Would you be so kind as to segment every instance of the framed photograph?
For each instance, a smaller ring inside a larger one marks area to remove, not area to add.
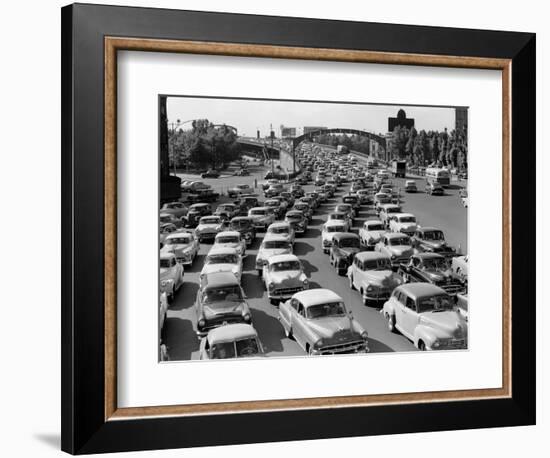
[[[62,10],[62,449],[77,454],[535,424],[535,256],[535,207],[535,34],[93,5],[69,5]]]

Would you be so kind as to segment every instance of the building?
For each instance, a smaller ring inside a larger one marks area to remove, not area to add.
[[[400,109],[398,112],[396,117],[388,117],[388,132],[393,132],[396,127],[404,127],[410,130],[414,125],[414,118],[407,118],[404,110]]]
[[[455,127],[456,131],[461,130],[467,133],[468,119],[468,108],[466,107],[458,107],[456,108],[455,109]]]
[[[327,127],[319,126],[304,126],[303,129],[303,134],[308,134],[308,133],[327,129]]]
[[[294,127],[289,127],[282,125],[280,126],[281,134],[281,138],[295,138],[296,136],[296,128]]]

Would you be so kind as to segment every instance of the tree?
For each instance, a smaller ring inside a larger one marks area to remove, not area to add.
[[[404,159],[406,156],[406,147],[408,140],[409,136],[409,132],[407,128],[399,126],[396,126],[393,133],[390,152],[392,157],[400,159]]]

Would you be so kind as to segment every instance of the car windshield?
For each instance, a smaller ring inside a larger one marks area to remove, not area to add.
[[[331,226],[327,227],[327,232],[345,232],[345,231],[343,226]]]
[[[201,218],[200,223],[201,224],[219,224],[220,220],[219,218]]]
[[[436,241],[440,241],[444,240],[444,236],[442,231],[427,231],[429,232],[424,232],[423,237],[425,240]]]
[[[247,228],[251,226],[251,222],[248,220],[240,220],[236,221],[232,221],[231,224],[231,228],[236,229],[243,229]]]
[[[360,244],[360,242],[358,238],[345,238],[339,241],[339,246],[345,248],[359,248]]]
[[[247,357],[256,355],[260,353],[258,342],[255,337],[250,337],[248,338],[241,339],[234,342],[222,342],[211,345],[210,357],[213,359],[226,359],[238,357]]]
[[[421,298],[418,302],[418,313],[432,312],[436,312],[448,310],[453,310],[453,304],[449,296],[445,295],[436,295],[431,297]]]
[[[216,243],[224,244],[235,243],[239,243],[240,239],[238,236],[221,236],[216,238]]]
[[[340,212],[349,212],[351,209],[351,205],[347,204],[345,204],[337,206],[336,210]]]
[[[171,260],[169,259],[160,259],[160,268],[167,268],[171,267]]]
[[[285,241],[274,240],[272,241],[265,241],[263,244],[263,248],[266,249],[281,249],[290,248],[289,243]]]
[[[280,205],[278,201],[267,201],[266,203],[265,201],[265,206],[270,207],[278,207]]]
[[[251,210],[251,214],[254,215],[261,216],[266,215],[267,211],[268,210],[258,209],[256,210]]]
[[[236,254],[225,253],[227,254],[214,254],[208,255],[205,261],[205,264],[235,264],[238,262]]]
[[[242,293],[240,287],[237,285],[227,286],[214,288],[210,288],[205,290],[202,295],[202,302],[211,306],[213,304],[227,302],[241,302],[243,298],[242,297]]]
[[[298,214],[287,214],[286,217],[287,220],[295,222],[298,222],[302,220],[302,216]]]
[[[234,210],[234,206],[230,205],[220,205],[217,209],[219,213],[219,211],[232,211]]]
[[[289,233],[289,227],[287,226],[282,226],[278,227],[275,227],[271,228],[269,232],[271,233],[278,234],[285,234]]]
[[[386,208],[386,213],[398,213],[402,210],[398,207],[390,207]]]
[[[449,267],[449,262],[444,258],[433,258],[431,259],[424,259],[423,261],[423,265],[426,269],[433,270],[441,270],[446,271]]]
[[[356,202],[357,200],[358,199],[354,196],[343,197],[344,202]]]
[[[223,342],[212,345],[210,353],[210,357],[213,359],[226,359],[235,358],[236,353],[235,346],[234,342]]]
[[[343,302],[333,302],[329,303],[320,304],[308,307],[306,313],[307,319],[314,319],[326,317],[332,317],[345,316],[346,312]]]
[[[166,204],[165,207],[169,209],[175,209],[182,208],[182,205],[180,204]]]
[[[409,238],[404,236],[405,237],[397,237],[389,239],[389,244],[393,246],[406,245],[410,245]]]
[[[301,266],[299,261],[286,261],[282,262],[278,262],[271,265],[271,270],[275,272],[285,271],[296,270],[301,270]]]
[[[367,225],[366,229],[368,230],[366,231],[384,231],[385,229],[382,223],[379,224],[375,224]]]
[[[335,220],[333,219],[339,220],[344,219],[345,214],[341,213],[331,213],[333,214],[329,214],[328,219],[331,220]]]
[[[405,216],[407,217],[401,217],[399,218],[399,222],[404,223],[415,223],[416,221],[415,217],[409,216]]]
[[[391,264],[390,260],[386,258],[381,258],[383,259],[375,259],[364,261],[363,266],[363,270],[387,270],[391,269]]]
[[[189,244],[191,240],[191,236],[177,236],[179,237],[173,237],[169,238],[164,242],[168,245],[177,244]]]

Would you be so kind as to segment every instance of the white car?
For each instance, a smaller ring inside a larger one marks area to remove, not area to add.
[[[384,223],[387,227],[389,222],[388,220],[389,216],[390,215],[398,213],[402,213],[402,211],[401,206],[400,206],[396,204],[383,204],[379,206],[379,219],[382,221],[383,225]]]
[[[213,247],[206,256],[203,268],[201,271],[200,277],[202,278],[211,273],[220,272],[232,272],[240,283],[242,275],[242,259],[235,248],[225,247]]]
[[[321,240],[323,252],[326,254],[328,253],[332,244],[332,239],[334,234],[342,232],[348,232],[349,227],[345,220],[333,219],[329,220],[323,225],[321,235]]]
[[[164,327],[167,316],[168,304],[167,294],[164,292],[159,295],[159,336],[163,336],[165,334],[164,331]]]
[[[398,213],[396,214],[392,214],[389,220],[389,228],[391,232],[403,233],[408,235],[412,235],[417,231],[418,226],[416,218],[413,214],[407,213]]]
[[[199,242],[212,241],[215,239],[215,236],[226,228],[226,224],[223,218],[217,215],[210,215],[208,216],[204,216],[200,218],[199,223],[195,230],[195,233],[199,240]]]
[[[277,235],[272,235],[264,237],[257,254],[255,265],[259,276],[261,276],[263,272],[263,266],[271,256],[285,254],[292,254],[292,245],[285,236]]]
[[[293,245],[295,241],[295,232],[292,228],[290,223],[286,221],[276,222],[271,224],[268,228],[266,232],[266,236],[276,235],[286,237],[291,244]]]
[[[359,231],[359,235],[361,243],[368,250],[374,250],[375,245],[379,242],[386,231],[384,224],[379,219],[374,219],[365,221],[362,227]]]
[[[275,220],[275,216],[272,210],[266,207],[255,207],[250,209],[248,213],[248,217],[252,218],[254,229],[262,231],[266,231],[270,224],[272,224]]]
[[[391,260],[388,255],[377,252],[367,252],[369,251],[356,254],[352,263],[348,269],[347,274],[351,290],[358,290],[362,297],[364,305],[368,305],[373,302],[386,301],[395,287],[399,286],[402,282],[401,277],[393,272]]]
[[[307,289],[309,284],[307,277],[303,270],[302,264],[296,256],[292,254],[285,254],[283,255],[277,255],[269,257],[263,268],[263,278],[264,282],[270,302],[275,305],[284,300],[288,300],[292,295],[300,291]]]
[[[237,197],[243,194],[250,194],[254,193],[254,190],[250,185],[246,184],[238,184],[234,187],[229,189],[228,191],[228,195],[230,198]]]
[[[176,293],[181,287],[183,283],[184,268],[181,264],[177,262],[175,255],[172,253],[160,253],[160,293],[166,293],[169,303],[173,300]]]
[[[223,248],[221,247],[235,248],[240,256],[245,256],[246,248],[246,242],[241,236],[240,232],[236,231],[222,231],[217,234],[215,238],[213,248]]]
[[[170,234],[165,238],[161,253],[174,253],[178,262],[183,265],[192,265],[197,255],[200,248],[200,244],[194,233],[177,231]]]

